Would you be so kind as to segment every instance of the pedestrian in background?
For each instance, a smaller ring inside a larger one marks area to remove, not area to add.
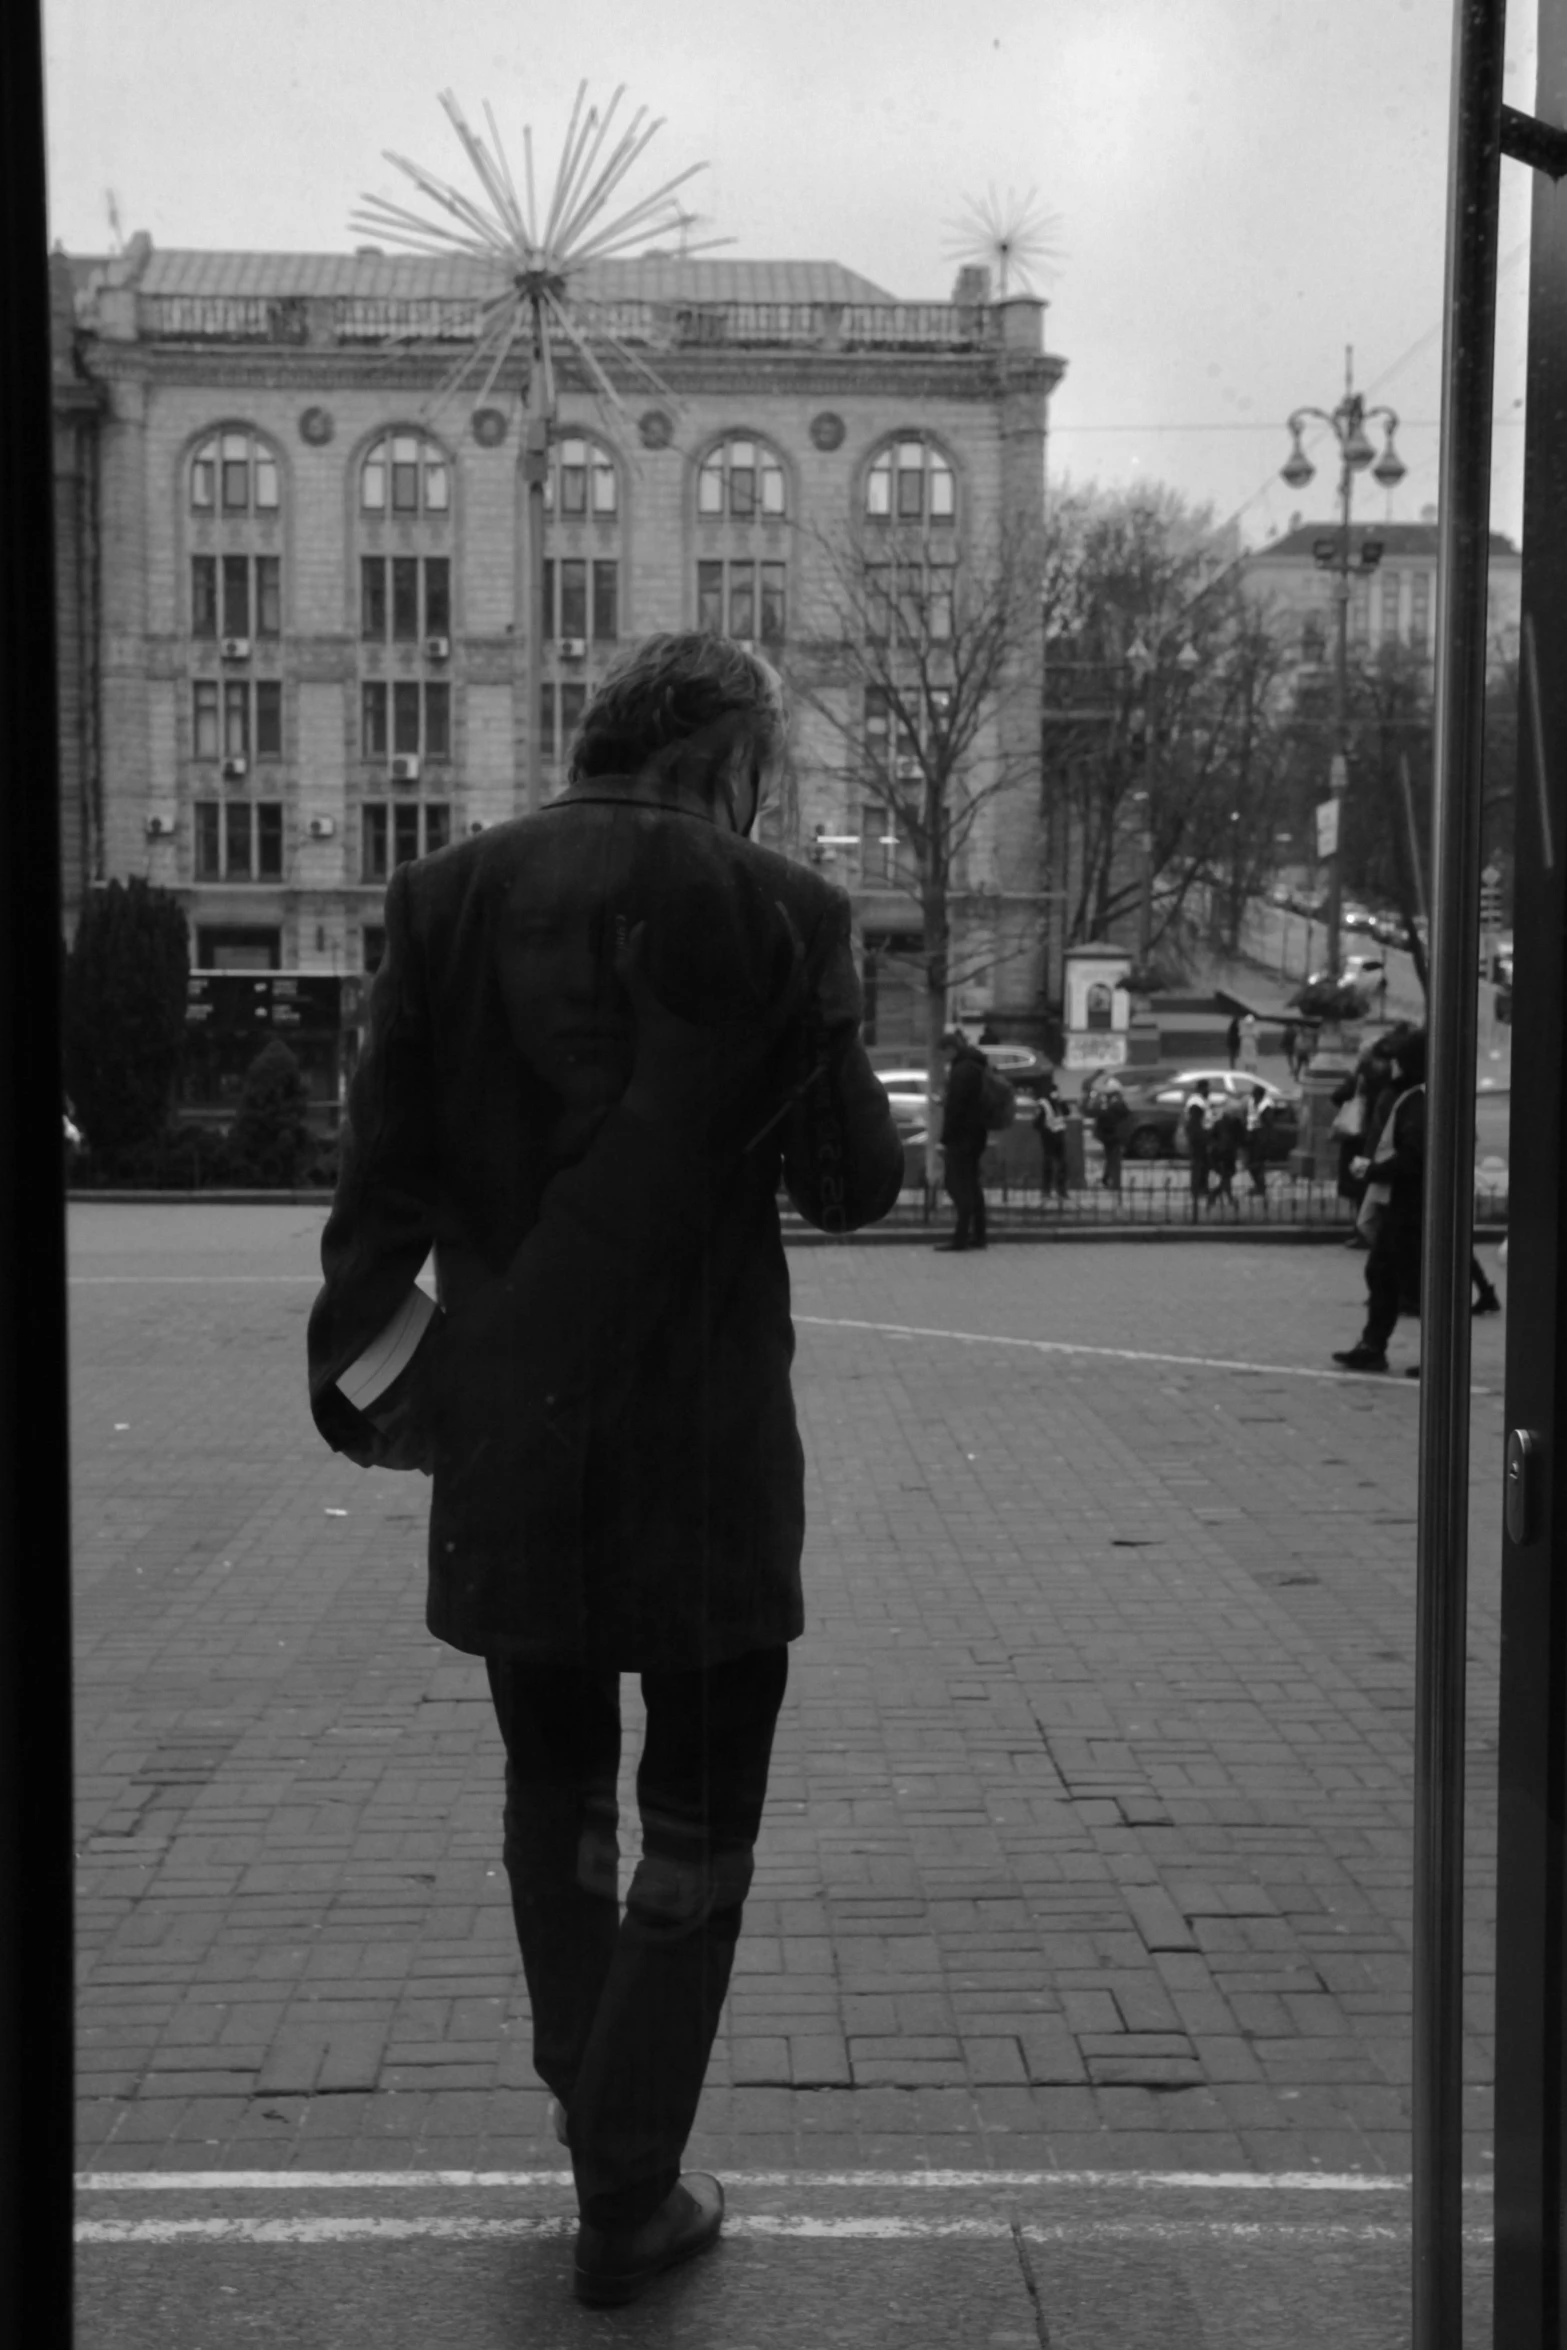
[[[1047,1072],[1042,1079],[1031,1118],[1041,1146],[1043,1195],[1047,1200],[1054,1197],[1064,1203],[1068,1195],[1067,1160],[1067,1122],[1065,1109],[1057,1092],[1054,1072]]]
[[[1119,1080],[1112,1075],[1105,1078],[1094,1112],[1094,1131],[1104,1153],[1103,1186],[1118,1194],[1122,1188],[1122,1166],[1126,1135],[1131,1123],[1131,1111]]]
[[[1208,1163],[1213,1182],[1208,1201],[1209,1206],[1225,1203],[1238,1215],[1238,1207],[1233,1188],[1243,1127],[1244,1111],[1237,1105],[1227,1101],[1221,1101],[1216,1104],[1208,1139]]]
[[[1213,1119],[1210,1082],[1200,1077],[1187,1097],[1183,1110],[1183,1126],[1188,1148],[1191,1212],[1195,1221],[1199,1206],[1205,1204],[1208,1196],[1209,1141]]]
[[[1229,1068],[1233,1072],[1237,1066],[1241,1045],[1241,1023],[1238,1015],[1232,1015],[1226,1031],[1226,1039]]]
[[[953,1252],[987,1247],[986,1206],[981,1179],[981,1166],[989,1135],[985,1109],[985,1077],[989,1066],[986,1056],[959,1031],[947,1038],[949,1057],[940,1140],[943,1153],[944,1183],[957,1215],[953,1235],[935,1244],[937,1250]]]
[[[1253,1194],[1264,1194],[1266,1190],[1266,1166],[1269,1153],[1268,1147],[1273,1117],[1273,1107],[1265,1086],[1258,1083],[1253,1085],[1246,1101],[1244,1113],[1244,1157]]]
[[[614,663],[581,721],[564,794],[544,809],[397,869],[386,894],[386,949],[372,986],[309,1333],[310,1406],[327,1443],[363,1466],[433,1472],[427,1623],[437,1639],[484,1660],[506,1755],[503,1853],[532,2015],[534,2065],[552,2093],[554,2134],[569,2146],[579,2209],[574,2288],[589,2305],[620,2304],[718,2238],[724,2198],[717,2180],[681,2170],[738,1944],[791,1643],[801,1633],[804,1476],[788,1369],[794,1343],[776,1199],[781,1183],[809,1223],[842,1232],[886,1214],[902,1184],[903,1144],[863,1046],[846,896],[745,836],[785,757],[787,716],[777,673],[730,641],[692,634],[649,639]],[[622,1671],[640,1673],[647,1723],[637,1779],[643,1851],[620,1910],[616,1796]],[[439,1304],[416,1285],[433,1248]]]
[[[1393,1051],[1398,1090],[1367,1168],[1367,1187],[1361,1213],[1374,1206],[1376,1219],[1366,1263],[1367,1314],[1360,1339],[1351,1348],[1333,1353],[1333,1360],[1348,1370],[1382,1372],[1388,1370],[1387,1346],[1408,1296],[1418,1296],[1423,1207],[1426,1047],[1424,1031],[1405,1036]]]
[[[1259,1066],[1260,1051],[1259,1028],[1256,1016],[1248,1010],[1241,1019],[1240,1028],[1238,1064],[1243,1071],[1255,1075]]]

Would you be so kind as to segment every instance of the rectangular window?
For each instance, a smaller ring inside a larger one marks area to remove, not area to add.
[[[429,759],[445,761],[451,757],[451,687],[445,683],[429,683],[424,687],[425,705],[424,750]]]
[[[568,756],[574,735],[582,720],[586,705],[586,685],[581,682],[568,682],[561,685],[560,698],[562,753]]]
[[[1411,576],[1411,615],[1409,640],[1413,649],[1423,652],[1427,646],[1430,628],[1431,578],[1427,572],[1417,572]]]
[[[279,502],[277,465],[274,458],[264,451],[258,449],[255,462],[255,502],[258,511],[276,511]]]
[[[250,879],[252,875],[251,824],[251,806],[247,801],[235,800],[224,806],[224,874],[226,879]]]
[[[865,566],[865,613],[867,637],[871,643],[886,643],[890,625],[891,566],[877,564]]]
[[[216,759],[219,755],[219,718],[218,687],[216,681],[204,680],[195,682],[193,689],[193,756],[199,759]]]
[[[387,630],[386,567],[383,557],[361,557],[361,636],[368,641],[385,642]]]
[[[588,631],[587,604],[587,562],[582,559],[565,559],[560,562],[560,608],[559,625],[561,638],[586,638]]]
[[[192,635],[198,638],[211,639],[217,637],[217,589],[216,559],[211,556],[192,557]]]
[[[887,693],[882,688],[868,687],[865,692],[865,733],[867,752],[872,761],[879,766],[884,764],[888,755],[890,735],[890,719]]]
[[[383,757],[387,750],[388,689],[384,682],[365,682],[362,687],[362,755],[367,758]]]
[[[424,812],[425,824],[425,854],[432,854],[445,846],[450,838],[450,812],[447,804],[431,803],[426,805]]]
[[[541,686],[540,709],[540,738],[544,765],[554,765],[557,756],[556,735],[556,691],[553,681],[545,681]]]
[[[260,802],[256,808],[256,875],[260,880],[281,879],[283,871],[283,811],[282,802]]]
[[[927,579],[927,625],[930,641],[945,642],[950,640],[953,632],[954,592],[952,567],[948,565],[932,566]]]
[[[555,632],[555,565],[553,559],[545,558],[542,565],[543,636],[546,641],[553,639]]]
[[[203,801],[194,803],[194,871],[197,880],[213,880],[220,877],[220,839],[221,803],[214,801]]]
[[[426,558],[424,568],[425,600],[425,630],[427,634],[451,636],[450,562],[448,558]]]
[[[761,566],[761,600],[760,635],[765,642],[774,643],[781,641],[786,634],[785,567],[782,562],[764,562]]]
[[[191,475],[191,503],[194,511],[210,513],[213,507],[215,487],[213,462],[209,456],[202,456],[193,461]]]
[[[583,516],[587,509],[587,476],[585,443],[574,441],[564,445],[560,472],[561,510],[564,516]]]
[[[614,641],[618,636],[618,564],[613,560],[594,560],[593,567],[592,635],[597,642]]]
[[[222,560],[222,635],[248,638],[250,632],[249,561],[245,556],[225,555]]]
[[[698,601],[697,626],[700,631],[721,635],[723,628],[723,564],[717,561],[700,561],[698,565]]]
[[[420,687],[416,681],[397,681],[393,688],[393,721],[392,750],[394,754],[417,753],[420,749]]]
[[[900,520],[919,519],[923,511],[924,470],[922,448],[916,446],[911,460],[906,451],[900,450],[900,461],[897,474],[897,515]]]
[[[282,688],[279,680],[259,680],[255,688],[255,744],[257,759],[280,759],[282,755]]]
[[[1348,623],[1350,640],[1363,645],[1368,639],[1370,610],[1370,582],[1364,578],[1351,583]]]
[[[261,556],[256,559],[256,633],[259,638],[277,639],[281,634],[280,583],[280,559],[275,556]]]
[[[393,863],[399,865],[417,859],[419,852],[419,832],[420,810],[417,804],[396,804],[392,809],[393,832]]]
[[[750,442],[736,441],[729,446],[729,496],[731,517],[740,520],[753,519],[756,509],[756,472],[754,446]]]
[[[391,604],[393,642],[416,642],[419,635],[418,558],[399,556],[392,559]]]
[[[729,632],[732,637],[750,640],[756,637],[755,564],[748,562],[736,562],[729,565]]]
[[[250,690],[246,681],[225,681],[223,695],[223,754],[226,758],[247,757],[250,749]]]
[[[388,810],[385,805],[372,803],[362,807],[362,878],[366,883],[384,882],[388,876]]]
[[[1380,576],[1380,638],[1385,643],[1398,641],[1400,634],[1400,610],[1402,575],[1399,571],[1384,572]]]
[[[860,879],[866,885],[884,885],[892,878],[894,841],[890,846],[886,836],[893,830],[887,806],[868,802],[862,809],[860,851]]]
[[[391,469],[392,509],[394,514],[414,516],[418,513],[418,478],[417,443],[409,438],[399,437],[393,440],[393,461]]]
[[[221,467],[222,501],[224,512],[248,512],[250,480],[249,445],[245,436],[223,436]]]

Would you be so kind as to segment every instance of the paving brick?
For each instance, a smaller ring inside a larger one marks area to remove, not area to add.
[[[1239,1414],[1254,1377],[1129,1359],[1143,1352],[1260,1356],[1250,1316],[1268,1298],[1266,1358],[1318,1369],[1354,1305],[1355,1265],[1237,1242],[1225,1250],[1039,1249],[964,1261],[853,1247],[792,1258],[808,1480],[807,1637],[795,1647],[748,1919],[701,2118],[735,2159],[913,2162],[954,2146],[1009,2163],[1266,2162],[1408,2160],[1409,1693],[1376,1652],[1407,1652],[1408,1544],[1375,1524],[1409,1510],[1408,1397],[1275,1377],[1266,1419]],[[266,1273],[239,1308],[264,1338],[241,1380],[201,1284],[164,1291],[156,1320],[130,1284],[73,1291],[77,1442],[82,2143],[144,2160],[276,2160],[282,2137],[374,2162],[450,2147],[457,2168],[493,2142],[550,2156],[499,1847],[500,1751],[479,1665],[429,1643],[416,1599],[422,1494],[325,1453],[300,1410],[297,1346],[319,1219],[289,1210],[72,1210],[76,1272]],[[1489,2069],[1490,1899],[1484,1828],[1472,1873],[1467,2084],[1483,2098]],[[1495,1558],[1471,1561],[1471,1703],[1481,1719],[1495,1689]],[[150,1806],[137,1776],[149,1754],[179,1737],[213,1741],[206,1784],[171,1783]],[[624,1869],[636,1860],[634,1765],[641,1696],[625,1683]],[[1496,1499],[1495,1445],[1476,1441],[1477,1508]],[[1130,1354],[1048,1354],[982,1342],[1052,1340]],[[1315,1585],[1280,1585],[1278,1562],[1309,1562]],[[969,1337],[901,1339],[844,1321]]]

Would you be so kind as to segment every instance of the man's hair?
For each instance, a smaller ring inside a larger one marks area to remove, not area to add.
[[[732,640],[704,632],[662,633],[645,639],[616,659],[589,703],[571,745],[569,772],[574,780],[614,774],[637,774],[696,744],[711,753],[710,772],[722,770],[736,748],[744,746],[759,767],[782,750],[787,720],[777,685],[764,664]]]

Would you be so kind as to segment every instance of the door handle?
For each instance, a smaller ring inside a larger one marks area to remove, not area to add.
[[[1508,1433],[1505,1458],[1505,1523],[1508,1536],[1515,1546],[1526,1546],[1536,1540],[1539,1530],[1539,1495],[1542,1461],[1540,1440],[1535,1432],[1515,1427]]]

